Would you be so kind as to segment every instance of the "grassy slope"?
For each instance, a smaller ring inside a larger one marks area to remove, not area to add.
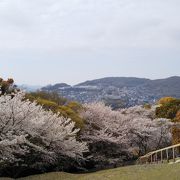
[[[102,171],[94,173],[77,175],[77,174],[60,173],[51,173],[23,178],[19,179],[20,180],[180,180],[180,164],[176,164],[170,165],[171,164],[167,164],[163,165],[157,165],[137,166],[132,166],[120,168],[109,170]]]

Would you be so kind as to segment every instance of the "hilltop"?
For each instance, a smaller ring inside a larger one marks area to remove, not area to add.
[[[175,76],[164,79],[150,80],[150,79],[130,77],[110,77],[99,79],[83,82],[78,84],[74,86],[71,86],[65,83],[61,83],[44,87],[43,86],[42,90],[47,91],[55,91],[66,98],[78,101],[82,103],[97,101],[105,101],[109,105],[115,108],[122,107],[128,107],[136,105],[139,105],[147,103],[154,103],[158,99],[165,96],[171,96],[176,98],[180,98],[180,77]]]

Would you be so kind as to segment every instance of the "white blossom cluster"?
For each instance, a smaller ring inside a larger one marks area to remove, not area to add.
[[[10,163],[21,162],[24,160],[20,158],[25,156],[30,153],[33,158],[33,153],[38,155],[38,157],[42,159],[42,163],[48,163],[56,161],[59,155],[63,155],[68,156],[74,158],[78,157],[82,157],[83,152],[87,151],[86,143],[77,141],[76,138],[79,129],[75,129],[75,123],[70,120],[71,119],[66,119],[57,114],[52,113],[51,111],[47,111],[43,110],[42,106],[38,105],[34,101],[33,103],[23,97],[26,95],[22,92],[18,92],[17,94],[13,95],[4,95],[0,96],[0,163]]]
[[[127,151],[132,152],[136,151],[138,155],[146,153],[149,151],[165,146],[171,142],[171,129],[172,123],[167,119],[155,119],[155,107],[148,109],[138,106],[133,107],[125,109],[122,109],[118,111],[114,111],[109,107],[106,106],[102,103],[96,103],[84,104],[84,111],[80,114],[86,121],[86,128],[82,133],[82,138],[91,143],[93,142],[102,141],[113,142],[120,145],[120,146],[125,148]]]

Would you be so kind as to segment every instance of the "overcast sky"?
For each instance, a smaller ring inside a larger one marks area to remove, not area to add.
[[[59,82],[65,82],[71,84],[75,84],[82,81],[109,76],[131,76],[151,78],[161,78],[180,74],[180,0],[0,0],[0,75],[4,78],[13,77],[18,84],[36,84],[44,85]]]

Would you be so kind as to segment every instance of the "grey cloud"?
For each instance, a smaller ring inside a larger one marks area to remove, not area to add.
[[[20,0],[16,1],[12,0],[0,1],[0,48],[12,48],[23,49],[21,50],[32,48],[49,50],[56,49],[60,50],[77,48],[82,49],[87,48],[100,48],[107,47],[111,48],[134,47],[141,48],[145,47],[150,48],[157,47],[161,48],[166,47],[177,47],[178,33],[180,26],[179,18],[180,14],[179,7],[180,3],[176,0],[153,0],[149,1],[143,0],[65,0],[58,1],[60,0]],[[174,37],[177,36],[170,41],[169,41],[168,37]],[[177,31],[177,35],[173,34]]]

